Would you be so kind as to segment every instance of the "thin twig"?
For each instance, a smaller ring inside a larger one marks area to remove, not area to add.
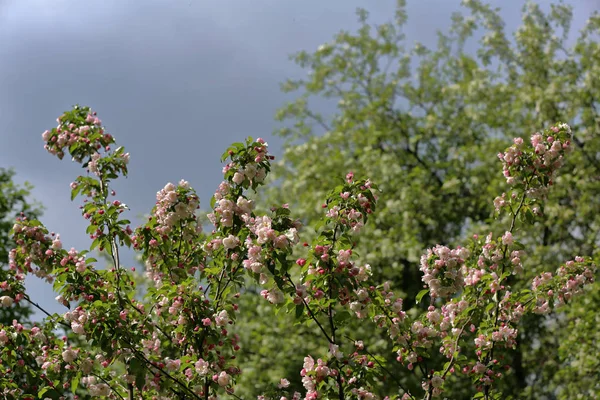
[[[386,372],[398,385],[404,392],[410,396],[410,398],[414,399],[414,395],[413,397],[406,388],[402,385],[401,381],[384,366],[372,353],[368,351],[367,346],[364,346],[363,349],[369,356],[371,356],[384,372]],[[345,335],[346,338],[351,341],[355,342],[357,341],[347,335]]]
[[[101,376],[95,373],[92,373],[92,375],[93,375],[101,380],[107,385],[109,386],[113,393],[117,395],[120,399],[125,400],[123,396],[116,390],[115,389],[108,381]]]
[[[51,316],[53,315],[48,312],[38,304],[34,302],[30,299],[28,295],[25,295],[24,298],[27,302],[37,308],[49,317],[53,317]],[[67,323],[63,321],[57,321],[57,322],[66,327],[70,329],[71,329],[71,326]]]
[[[303,297],[299,296],[301,299],[304,305],[307,309],[310,317],[314,320],[317,325],[328,341],[329,343],[334,344],[336,343],[334,342],[326,331],[318,320],[306,301]],[[296,289],[296,285],[293,282],[291,277],[288,272],[286,275],[290,284]]]

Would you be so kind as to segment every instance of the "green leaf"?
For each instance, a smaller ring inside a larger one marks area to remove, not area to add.
[[[348,311],[344,310],[335,314],[334,318],[333,318],[336,325],[337,327],[342,326],[346,324],[346,323],[352,316]]]
[[[71,195],[71,201],[73,201],[78,194],[79,194],[82,189],[82,184],[77,184],[77,185],[73,190],[72,188]]]
[[[532,225],[535,223],[535,217],[532,211],[528,208],[525,211],[525,218],[526,222]]]
[[[72,393],[74,393],[75,394],[79,385],[80,380],[81,376],[81,373],[78,373],[71,381],[71,387]]]
[[[419,304],[422,299],[429,291],[429,289],[422,289],[417,295],[415,299],[416,303]]]
[[[135,384],[138,390],[142,390],[145,384],[145,370],[143,364],[140,360],[136,358],[131,358],[129,366],[130,370],[135,377]]]
[[[516,250],[521,250],[525,249],[525,246],[521,243],[517,241],[514,241],[512,245],[512,248]]]
[[[40,398],[41,399],[46,393],[47,392],[52,389],[51,387],[47,386],[39,390],[38,394],[38,398]]]

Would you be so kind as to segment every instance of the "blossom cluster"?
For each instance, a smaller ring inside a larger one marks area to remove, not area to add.
[[[58,126],[50,130],[46,130],[41,136],[46,143],[44,147],[48,152],[62,159],[67,151],[72,155],[73,160],[80,163],[87,158],[88,160],[86,164],[89,171],[99,176],[103,165],[102,158],[102,151],[106,152],[110,151],[110,145],[115,143],[114,137],[105,131],[100,120],[93,111],[86,107],[75,106],[72,111],[66,112],[57,119]],[[118,150],[112,163],[120,173],[126,174],[129,160],[129,154]]]
[[[225,393],[235,396],[240,337],[234,331],[245,273],[260,285],[260,295],[279,309],[294,313],[297,321],[315,324],[330,350],[318,357],[306,356],[300,374],[305,394],[289,389],[290,381],[281,379],[275,391],[259,399],[376,398],[376,385],[391,374],[367,348],[366,339],[345,336],[339,331],[350,318],[367,319],[386,331],[403,372],[419,371],[426,400],[442,394],[449,374],[462,373],[472,378],[478,390],[488,390],[504,373],[503,353],[516,346],[518,320],[527,312],[545,313],[570,301],[594,280],[595,266],[587,259],[579,257],[561,266],[556,274],[544,273],[534,279],[530,290],[514,290],[510,284],[523,269],[524,248],[518,241],[514,222],[528,204],[526,198],[540,202],[570,147],[570,129],[562,123],[532,137],[529,145],[519,138],[500,158],[512,192],[493,201],[497,210],[509,209],[513,224],[502,233],[476,237],[465,247],[436,246],[426,251],[419,262],[425,288],[415,299],[419,303],[428,293],[430,302],[419,316],[404,311],[405,301],[392,288],[391,282],[374,283],[372,270],[355,251],[354,235],[360,231],[376,208],[377,188],[370,180],[357,180],[350,172],[342,184],[332,190],[323,205],[323,219],[311,243],[300,241],[300,224],[286,204],[271,208],[271,215],[260,214],[247,192],[264,184],[272,159],[266,141],[259,139],[233,144],[225,153],[224,179],[214,194],[208,218],[213,225],[212,233],[203,233],[196,211],[199,207],[198,197],[187,181],[167,185],[157,193],[156,204],[145,224],[133,231],[121,214],[128,208],[118,200],[108,202],[110,180],[127,173],[128,154],[121,148],[111,152],[113,140],[90,109],[77,107],[59,118],[59,127],[42,134],[48,151],[62,158],[67,151],[88,170],[89,175],[80,177],[71,185],[73,197],[80,193],[87,197],[81,209],[94,247],[107,252],[111,265],[106,269],[95,269],[96,261],[82,251],[64,249],[60,237],[36,222],[21,217],[12,229],[17,247],[10,252],[11,281],[0,283],[0,304],[6,308],[25,298],[22,282],[28,272],[54,282],[58,302],[70,309],[62,315],[49,316],[48,325],[27,329],[16,321],[9,327],[0,326],[0,384],[8,388],[2,394],[15,397],[32,394],[59,397],[70,391],[76,396],[131,398],[134,391],[156,399],[182,397],[215,399]],[[142,255],[148,277],[154,282],[140,299],[134,276],[119,262],[119,245],[130,245]],[[32,376],[25,386],[17,387],[15,377],[27,370]],[[52,332],[60,324],[69,334],[60,339]],[[401,399],[415,399],[399,382]],[[432,361],[442,358],[445,364],[431,366]]]
[[[20,248],[18,252],[16,248],[11,250],[9,254],[9,267],[13,270],[19,273],[27,272],[52,282],[52,271],[51,267],[48,263],[49,258],[62,249],[62,243],[59,236],[54,234],[50,234],[45,228],[29,220],[25,216],[18,218],[12,229],[15,242]],[[18,258],[22,259],[21,264],[16,261]]]
[[[541,314],[548,314],[555,308],[563,306],[566,304],[575,296],[583,293],[585,286],[594,282],[594,276],[597,268],[595,264],[590,260],[583,257],[578,257],[567,262],[559,267],[554,275],[550,272],[545,272],[535,277],[532,281],[531,288],[535,301],[534,312]]]
[[[527,188],[528,194],[532,197],[543,197],[548,186],[552,184],[552,180],[557,170],[562,166],[565,154],[572,150],[572,143],[571,128],[566,124],[560,123],[542,132],[534,133],[527,144],[522,138],[514,138],[514,144],[503,153],[499,153],[498,157],[503,163],[503,172],[508,184],[515,186],[520,185]]]
[[[158,225],[156,229],[159,234],[166,235],[172,230],[174,225],[181,221],[185,221],[191,218],[194,219],[194,214],[199,206],[199,200],[197,195],[190,190],[189,182],[181,180],[177,186],[169,183],[157,193],[157,203],[156,208],[153,213],[157,220]],[[201,225],[195,222],[189,223],[188,224],[194,226],[197,233],[201,232]]]
[[[337,371],[330,369],[325,361],[319,358],[316,362],[310,355],[304,358],[303,367],[301,373],[303,385],[307,391],[305,398],[307,400],[313,400],[317,399],[319,395],[318,393],[316,383],[321,382],[329,376],[338,372]]]
[[[70,147],[76,144],[82,144],[88,146],[87,152],[89,156],[108,146],[114,142],[114,138],[109,134],[104,132],[100,119],[97,117],[95,112],[91,112],[85,108],[76,107],[72,112],[66,112],[57,119],[58,126],[51,130],[46,130],[42,135],[43,140],[47,143],[43,146],[47,151],[62,158],[64,154],[65,147]],[[75,161],[81,162],[81,157]]]
[[[464,284],[462,270],[464,265],[464,261],[470,256],[468,249],[464,248],[451,249],[445,246],[438,245],[428,250],[421,258],[420,263],[420,269],[423,273],[422,281],[429,287],[431,297],[448,297],[459,291]]]
[[[163,279],[168,276],[170,280],[179,280],[199,270],[205,256],[199,246],[184,246],[194,244],[202,233],[202,226],[196,214],[199,204],[199,199],[196,193],[186,180],[181,180],[176,187],[173,183],[167,183],[164,188],[157,192],[156,199],[156,204],[147,223],[137,229],[131,238],[134,249],[144,252],[147,276],[158,285],[162,284]],[[177,248],[177,257],[164,252],[163,248],[170,245],[170,236],[180,237]],[[190,265],[185,265],[181,262],[182,258],[194,262]]]

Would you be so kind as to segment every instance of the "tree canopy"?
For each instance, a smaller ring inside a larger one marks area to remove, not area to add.
[[[11,169],[0,168],[0,282],[5,282],[8,278],[8,267],[9,251],[14,247],[14,243],[9,233],[14,223],[15,218],[22,214],[34,218],[38,217],[41,213],[41,206],[28,198],[32,187],[29,184],[19,185],[14,182],[15,171]],[[31,307],[26,303],[22,302],[14,307],[8,308],[4,308],[0,307],[0,324],[10,325],[14,319],[21,321],[26,320],[31,316],[32,312]]]
[[[89,250],[64,249],[60,237],[46,229],[25,200],[28,190],[11,185],[12,171],[4,174],[0,221],[22,210],[14,224],[2,222],[13,238],[4,242],[9,264],[0,277],[0,310],[28,315],[14,306],[27,300],[22,278],[29,273],[51,282],[66,313],[49,315],[41,325],[0,320],[0,388],[5,397],[60,399],[81,396],[117,398],[188,399],[242,398],[277,399],[357,398],[361,399],[510,398],[584,399],[600,397],[599,289],[597,275],[600,210],[600,81],[600,13],[593,14],[572,44],[568,40],[573,9],[561,3],[543,7],[530,2],[524,6],[521,26],[510,36],[498,11],[480,0],[467,0],[462,13],[453,14],[451,30],[439,33],[437,48],[406,42],[401,30],[407,19],[404,1],[399,0],[393,22],[371,25],[367,10],[358,10],[359,31],[341,32],[314,52],[298,52],[293,59],[308,72],[308,78],[284,82],[282,90],[299,94],[276,115],[285,125],[278,133],[287,139],[284,158],[275,165],[263,138],[232,144],[223,154],[223,180],[211,198],[210,232],[202,232],[198,195],[186,180],[167,184],[157,193],[156,204],[142,225],[134,229],[121,215],[128,208],[111,189],[111,182],[128,173],[129,156],[90,108],[77,106],[58,117],[58,126],[41,134],[47,151],[61,159],[67,154],[86,171],[71,184],[71,199],[84,197],[81,211],[92,241]],[[122,247],[132,247],[143,261],[147,280],[122,265],[119,254]],[[337,104],[333,114],[312,107],[316,97]],[[106,257],[107,269],[88,253],[97,249]],[[466,51],[472,41],[478,42],[477,52]],[[273,173],[270,189],[259,191]]]
[[[297,99],[283,107],[276,116],[284,125],[277,133],[287,139],[284,156],[273,171],[281,185],[271,191],[270,205],[287,201],[304,216],[307,226],[318,220],[321,199],[342,174],[351,171],[379,182],[382,191],[377,214],[358,239],[356,251],[382,280],[388,280],[405,295],[405,306],[415,306],[411,300],[423,288],[417,262],[424,249],[437,244],[455,244],[472,233],[495,229],[499,223],[486,199],[499,191],[504,178],[494,167],[498,160],[494,156],[512,136],[530,137],[536,130],[562,120],[572,125],[576,149],[569,159],[565,173],[553,183],[552,203],[542,211],[546,217],[523,233],[531,250],[524,267],[528,277],[549,269],[575,249],[583,255],[598,257],[600,218],[600,79],[600,15],[593,13],[577,36],[571,31],[572,7],[561,3],[548,5],[528,2],[523,6],[521,26],[508,33],[499,12],[481,0],[463,1],[464,11],[453,14],[451,30],[439,33],[437,48],[406,41],[401,29],[408,19],[403,1],[399,1],[393,22],[377,25],[370,24],[367,10],[358,10],[360,29],[355,32],[342,31],[314,52],[301,51],[292,57],[307,72],[307,78],[285,82],[282,89],[297,94]],[[520,398],[568,398],[598,396],[599,334],[588,329],[598,322],[598,296],[591,295],[557,318],[535,317],[523,321],[512,373],[505,382],[505,394]],[[270,337],[261,339],[281,353],[281,347],[293,348],[298,342],[278,335],[275,327]],[[318,98],[336,103],[334,114],[312,106]],[[250,365],[271,358],[263,354],[251,359]],[[262,379],[250,373],[249,381]],[[572,352],[575,342],[582,351]],[[466,51],[476,43],[477,51]],[[459,391],[449,398],[461,397]]]

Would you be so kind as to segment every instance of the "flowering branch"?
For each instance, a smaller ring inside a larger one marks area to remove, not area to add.
[[[224,179],[211,200],[213,231],[205,235],[196,214],[200,199],[187,181],[166,185],[157,193],[156,204],[145,224],[133,230],[121,215],[128,207],[116,199],[109,203],[109,181],[126,174],[129,156],[122,147],[111,148],[115,141],[88,107],[76,107],[59,118],[57,127],[43,134],[46,150],[62,159],[67,153],[88,172],[71,183],[72,197],[83,196],[82,215],[89,223],[90,249],[108,250],[114,267],[110,270],[95,269],[96,260],[87,256],[89,251],[65,250],[59,235],[48,231],[40,222],[20,216],[11,231],[17,247],[10,252],[10,281],[0,282],[0,304],[5,308],[24,299],[49,317],[45,326],[28,329],[15,321],[11,327],[0,326],[0,361],[10,369],[0,380],[7,396],[24,397],[34,386],[38,396],[70,390],[74,395],[105,396],[177,396],[208,400],[224,394],[239,399],[234,389],[240,371],[235,362],[240,339],[233,329],[239,308],[237,302],[245,283],[244,274],[261,286],[260,295],[277,308],[293,313],[299,322],[314,322],[327,341],[330,350],[319,358],[306,354],[301,372],[306,399],[340,398],[376,399],[378,379],[388,376],[398,385],[396,398],[407,400],[416,398],[361,340],[351,340],[343,328],[351,318],[368,319],[387,334],[401,372],[420,371],[422,396],[429,400],[443,393],[447,377],[460,372],[471,376],[481,397],[490,398],[495,381],[503,377],[502,356],[516,346],[518,321],[527,313],[547,313],[566,304],[594,280],[595,266],[590,260],[579,256],[559,267],[555,274],[546,271],[533,279],[529,288],[514,292],[510,284],[522,272],[525,246],[518,242],[517,219],[529,224],[542,215],[546,195],[571,146],[571,128],[561,123],[533,136],[528,144],[519,137],[500,157],[509,191],[493,201],[497,212],[510,212],[510,227],[502,234],[475,235],[466,245],[452,249],[440,244],[426,251],[419,264],[425,289],[417,295],[417,304],[428,294],[430,306],[420,315],[408,315],[403,309],[403,300],[392,291],[389,283],[374,282],[369,264],[360,264],[352,243],[376,208],[378,188],[369,180],[357,180],[352,173],[326,197],[323,219],[313,243],[303,243],[302,258],[291,258],[300,243],[300,222],[293,219],[287,205],[274,207],[268,215],[258,214],[246,193],[261,186],[271,168],[267,142],[260,139],[233,144],[222,156]],[[25,294],[22,282],[27,272],[49,281],[58,293],[57,301],[70,309],[60,318],[52,316]],[[133,274],[121,266],[118,246],[131,246],[142,256],[150,284],[142,300],[138,300]],[[289,382],[283,378],[270,397],[300,399],[302,394],[288,390]],[[34,369],[31,386],[19,387],[15,376],[29,376]],[[59,339],[53,334],[57,323],[67,327],[67,336]],[[445,363],[440,365],[438,351]]]

